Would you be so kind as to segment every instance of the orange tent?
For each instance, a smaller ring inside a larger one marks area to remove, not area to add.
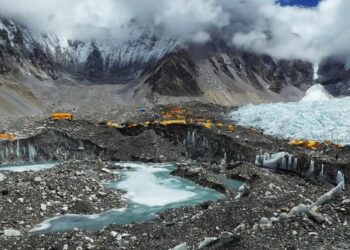
[[[70,113],[53,113],[50,118],[52,119],[50,120],[72,120],[74,119],[74,115]]]
[[[12,135],[3,133],[1,134],[0,135],[0,140],[13,141],[17,140],[16,139],[16,137]]]

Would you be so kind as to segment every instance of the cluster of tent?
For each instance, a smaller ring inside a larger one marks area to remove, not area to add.
[[[74,115],[70,113],[52,113],[50,117],[50,119],[54,121],[61,120],[72,120],[74,119]],[[0,141],[15,141],[18,139],[14,135],[3,132],[1,133],[0,134]]]
[[[213,129],[214,127],[219,128],[219,129],[224,128],[229,132],[233,132],[236,130],[236,126],[231,124],[226,126],[221,122],[217,121],[213,122],[212,120],[208,119],[199,118],[193,119],[192,118],[188,119],[178,119],[174,118],[172,119],[156,119],[152,121],[148,121],[141,123],[136,123],[122,124],[110,121],[106,121],[99,124],[102,125],[106,125],[107,127],[120,129],[124,128],[147,127],[151,125],[160,125],[166,127],[166,126],[177,125],[193,125],[202,127],[208,129]]]
[[[104,125],[111,128],[115,128],[119,129],[126,128],[147,127],[151,125],[159,125],[164,127],[174,125],[193,125],[202,127],[208,129],[212,129],[215,127],[219,129],[224,128],[229,132],[233,132],[236,130],[236,126],[232,124],[226,126],[220,121],[214,121],[201,117],[196,116],[180,107],[176,106],[167,111],[168,112],[163,111],[156,115],[153,120],[140,123],[131,123],[123,124],[110,121],[106,121],[99,124]]]
[[[343,146],[339,144],[335,144],[330,141],[319,142],[314,140],[302,140],[294,139],[289,142],[289,145],[291,145],[303,147],[309,149],[315,150],[320,148],[323,146],[330,146],[334,145],[334,147],[338,149],[343,147]]]

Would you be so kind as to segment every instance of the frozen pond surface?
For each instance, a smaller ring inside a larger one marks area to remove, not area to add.
[[[22,172],[31,171],[41,171],[51,169],[58,165],[59,163],[55,162],[57,163],[52,163],[34,164],[27,164],[9,165],[0,165],[0,171]]]
[[[125,208],[112,210],[102,214],[90,215],[66,215],[53,218],[45,221],[31,230],[31,233],[43,233],[74,230],[74,228],[89,230],[98,230],[110,224],[128,224],[138,222],[143,222],[155,218],[156,214],[169,209],[188,206],[193,206],[208,201],[216,201],[220,199],[224,199],[224,195],[212,190],[198,185],[188,180],[171,176],[169,173],[177,167],[172,164],[153,164],[131,163],[117,163],[125,169],[116,172],[122,177],[119,181],[111,182],[108,186],[123,190],[127,192],[124,197],[129,207]]]

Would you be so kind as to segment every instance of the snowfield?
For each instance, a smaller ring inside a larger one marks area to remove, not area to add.
[[[329,100],[333,98],[324,88],[322,85],[318,84],[316,84],[308,89],[306,92],[305,97],[300,101],[302,102],[306,102],[321,101],[325,101]]]
[[[330,140],[336,143],[346,144],[350,144],[350,97],[342,98],[334,98],[326,92],[321,85],[314,85],[306,92],[306,96],[299,102],[289,103],[278,103],[258,105],[247,105],[230,114],[231,118],[238,124],[244,126],[249,126],[263,129],[266,134],[284,138],[302,139],[319,140],[317,141]]]

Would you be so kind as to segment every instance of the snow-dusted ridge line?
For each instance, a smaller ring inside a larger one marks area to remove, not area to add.
[[[96,49],[100,52],[107,69],[112,66],[125,67],[135,64],[146,64],[154,60],[158,60],[176,48],[179,44],[177,40],[165,37],[156,38],[154,33],[146,31],[134,40],[126,42],[106,38],[101,40],[73,41],[67,38],[57,36],[53,34],[43,34],[31,32],[24,27],[20,26],[9,20],[6,24],[0,18],[0,30],[5,30],[8,34],[8,38],[12,47],[15,46],[14,40],[17,32],[20,32],[23,38],[24,46],[31,53],[37,45],[57,62],[64,65],[76,64],[81,65],[85,64],[89,55]]]

